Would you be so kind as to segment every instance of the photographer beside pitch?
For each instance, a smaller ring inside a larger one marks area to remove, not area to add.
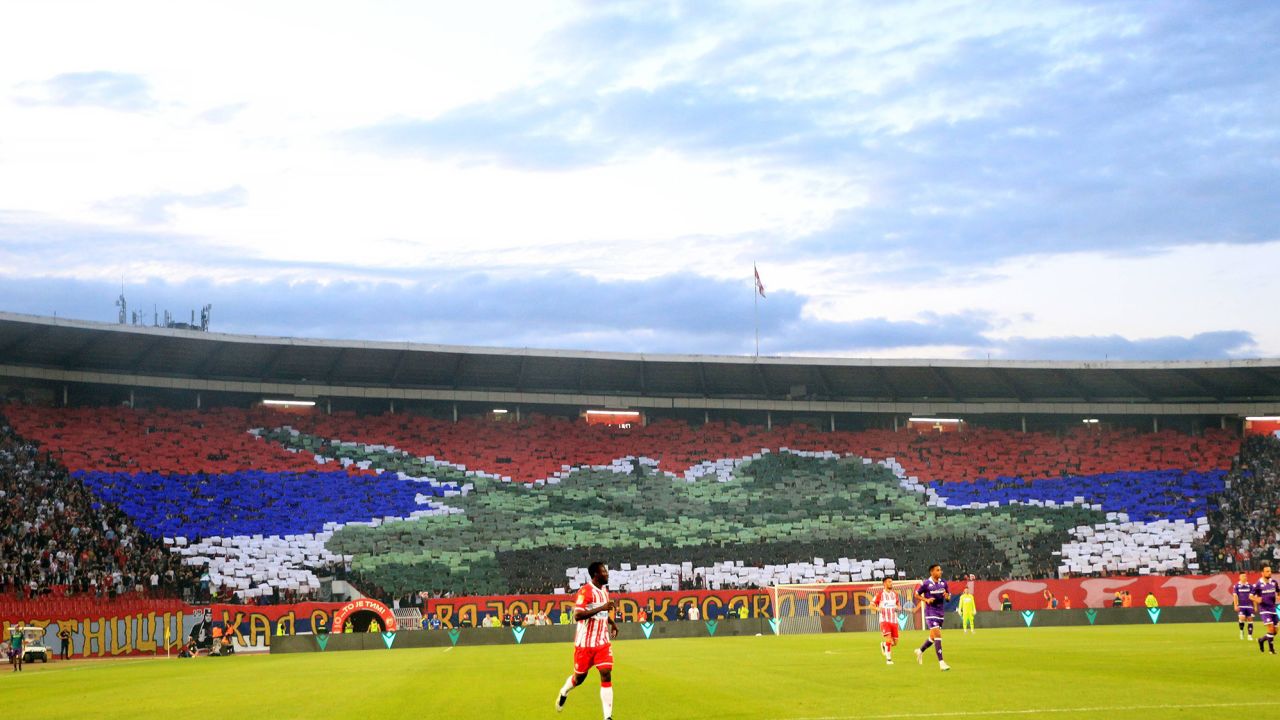
[[[556,702],[556,712],[563,710],[569,692],[585,681],[591,667],[597,667],[601,682],[600,693],[604,720],[612,720],[613,694],[611,676],[613,661],[611,642],[618,633],[618,628],[610,613],[615,607],[615,602],[609,599],[607,588],[609,572],[606,563],[595,561],[588,566],[590,581],[577,592],[572,618],[578,623],[575,632],[574,670],[560,690]]]
[[[919,602],[918,608],[923,605],[925,627],[930,635],[922,646],[915,651],[917,662],[922,664],[924,652],[932,645],[935,649],[940,669],[946,671],[950,669],[943,658],[942,641],[942,629],[945,618],[945,603],[951,598],[948,583],[941,579],[942,572],[939,564],[932,564],[929,569],[929,578],[925,579],[915,590],[915,597]]]

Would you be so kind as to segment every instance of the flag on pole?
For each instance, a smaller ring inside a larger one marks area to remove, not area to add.
[[[764,287],[757,267],[753,265],[755,285],[756,290],[760,297],[766,297],[765,289]]]

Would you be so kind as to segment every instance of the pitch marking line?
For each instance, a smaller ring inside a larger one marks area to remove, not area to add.
[[[863,714],[853,715],[781,718],[778,720],[891,720],[903,718],[941,718],[1047,714],[1052,713],[1086,713],[1167,710],[1211,709],[1255,707],[1272,707],[1280,705],[1280,701],[1264,701],[1259,702],[1206,703],[1202,704],[1169,704],[1149,705],[1019,709],[1013,710],[964,711],[925,713],[909,713],[870,715]]]

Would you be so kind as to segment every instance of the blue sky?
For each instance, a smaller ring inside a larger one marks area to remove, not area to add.
[[[10,10],[0,33],[0,310],[111,320],[122,276],[133,307],[186,311],[211,301],[214,330],[262,334],[633,351],[745,354],[753,350],[752,264],[758,264],[769,295],[757,303],[763,354],[848,356],[1164,359],[1280,356],[1280,328],[1272,309],[1280,245],[1280,4],[1221,2],[632,3],[366,3],[357,9],[307,3],[227,3],[193,9],[170,3],[41,3]]]

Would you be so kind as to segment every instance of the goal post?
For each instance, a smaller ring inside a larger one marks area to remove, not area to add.
[[[819,583],[779,584],[770,587],[771,617],[777,621],[775,632],[779,634],[800,634],[822,632],[822,618],[844,618],[851,620],[858,618],[865,622],[867,630],[879,631],[879,616],[872,609],[872,597],[883,587],[883,580]],[[893,588],[899,599],[899,623],[904,630],[923,628],[923,610],[914,599],[914,592],[922,580],[894,579]]]

